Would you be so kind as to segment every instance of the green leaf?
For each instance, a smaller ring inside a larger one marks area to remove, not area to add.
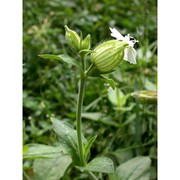
[[[111,119],[113,118],[111,117],[106,115],[106,114],[99,112],[84,112],[86,113],[82,113],[82,118],[86,118],[94,121],[100,122],[104,124],[116,127],[119,127],[119,124]]]
[[[23,155],[27,153],[29,148],[29,145],[23,145]]]
[[[100,112],[84,112],[86,113],[82,113],[82,118],[85,118],[97,121],[104,116],[104,114]]]
[[[23,148],[23,158],[25,159],[29,159],[46,158],[51,158],[63,156],[66,154],[65,149],[63,147],[59,146],[56,147],[50,146],[39,144],[27,144],[29,145],[24,145]]]
[[[131,149],[128,150],[123,148],[120,148],[116,149],[116,150],[112,152],[112,155],[116,158],[116,162],[119,164],[121,164],[127,161],[128,161],[128,160],[133,158],[133,150]]]
[[[97,105],[99,101],[101,101],[103,98],[103,96],[101,96],[99,97],[90,103],[90,104],[85,106],[84,109],[85,112],[89,110],[90,108],[94,108],[92,109],[96,108]]]
[[[109,176],[109,180],[118,180],[116,176],[116,174],[112,173],[107,175]]]
[[[131,111],[135,105],[135,104],[132,103],[130,106],[124,107],[115,107],[114,109],[118,111],[123,111],[123,112],[127,111]]]
[[[65,62],[69,64],[75,65],[76,67],[81,68],[81,66],[79,62],[73,58],[65,54],[56,55],[48,54],[44,54],[42,55],[37,55],[40,57],[46,59],[50,59],[57,60]]]
[[[100,76],[105,80],[105,82],[109,84],[114,91],[115,89],[115,85],[114,80],[107,77],[103,75]]]
[[[112,160],[106,157],[98,157],[96,158],[95,158],[90,162],[86,165],[85,170],[94,172],[107,173],[114,173],[114,165]]]
[[[89,161],[88,160],[88,156],[90,152],[90,149],[93,143],[97,137],[97,135],[96,135],[92,137],[91,137],[86,144],[84,148],[84,152],[85,160]]]
[[[149,78],[145,78],[144,80],[145,84],[144,85],[146,90],[152,91],[156,91],[157,89],[155,84],[149,80],[147,79]]]
[[[108,92],[108,98],[113,105],[119,107],[121,107],[125,105],[126,103],[127,98],[131,97],[130,96],[130,94],[124,95],[124,94],[120,89],[116,88],[115,89],[115,90],[110,89]]]
[[[150,173],[151,159],[148,157],[137,157],[132,159],[131,159],[117,167],[116,172],[117,180],[121,180],[119,179],[126,180],[136,180],[134,179],[143,180],[150,179]]]
[[[49,159],[36,159],[33,164],[33,171],[34,173],[33,180],[58,180],[63,177],[66,170],[72,162],[71,158],[68,156],[63,156],[61,157]]]
[[[76,130],[73,129],[71,125],[65,122],[57,120],[57,119],[52,118],[51,120],[53,124],[53,128],[55,132],[58,136],[59,138],[59,142],[66,150],[71,157],[72,157],[74,164],[79,165],[80,161],[79,163],[78,145],[77,134]],[[83,144],[86,144],[87,140],[82,135]]]
[[[82,49],[84,50],[79,51],[79,54],[84,57],[92,52],[90,51],[92,50],[86,49]]]

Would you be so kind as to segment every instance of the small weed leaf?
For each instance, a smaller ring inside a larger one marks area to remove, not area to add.
[[[109,84],[112,89],[115,90],[115,85],[114,80],[107,77],[103,75],[100,76],[105,80],[105,82]]]
[[[117,107],[121,107],[125,106],[127,100],[130,96],[130,94],[124,95],[124,94],[120,89],[116,88],[115,89],[115,90],[110,89],[108,92],[108,98],[111,103],[115,106]]]
[[[67,154],[64,148],[60,146],[55,146],[57,147],[51,146],[49,146],[41,144],[27,144],[29,145],[24,145],[23,148],[24,152],[23,153],[23,158],[25,159],[29,159],[46,158],[51,158],[60,157],[66,155],[67,155]]]
[[[90,151],[90,149],[95,140],[96,140],[97,136],[96,134],[95,136],[94,136],[88,140],[88,141],[84,148],[84,153],[85,159],[87,162],[89,157]]]
[[[148,157],[137,157],[132,159],[131,159],[117,167],[116,172],[116,176],[118,180],[120,179],[125,180],[136,180],[134,179],[143,180],[150,179],[150,173],[151,159]]]
[[[73,58],[65,54],[56,55],[48,54],[43,54],[41,55],[37,55],[40,57],[45,59],[49,59],[62,61],[66,63],[71,64],[81,69],[81,66],[79,62]]]
[[[65,122],[60,121],[56,119],[52,118],[51,120],[53,124],[53,128],[59,139],[59,143],[65,148],[67,152],[71,157],[73,159],[73,163],[77,165],[79,165],[80,162],[79,161],[78,147],[77,134],[75,129],[73,129],[71,125]],[[83,144],[86,144],[87,140],[83,137],[82,136],[83,142]]]
[[[71,158],[68,156],[64,156],[55,158],[47,159],[36,159],[33,164],[33,169],[34,175],[32,180],[56,180],[61,179],[64,175],[65,172],[69,166],[72,162]]]
[[[109,158],[105,157],[98,157],[96,158],[95,158],[90,162],[86,165],[85,169],[88,171],[96,172],[105,173],[114,173],[114,165],[113,161]]]

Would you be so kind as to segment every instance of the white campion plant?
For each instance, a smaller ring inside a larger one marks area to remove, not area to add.
[[[136,64],[136,51],[133,47],[136,42],[138,42],[138,40],[136,40],[129,34],[124,37],[123,35],[122,37],[122,34],[114,28],[110,28],[112,27],[109,28],[111,32],[111,36],[115,38],[120,41],[126,42],[129,45],[126,49],[125,47],[124,54],[124,60],[125,60],[132,64]],[[133,40],[130,40],[130,38],[133,38]]]

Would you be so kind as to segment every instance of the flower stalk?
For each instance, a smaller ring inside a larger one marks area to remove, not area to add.
[[[84,71],[85,73],[85,62],[83,57],[82,59],[82,66],[83,72],[81,72],[80,79],[79,89],[78,96],[77,104],[76,119],[77,139],[78,137],[78,149],[79,153],[80,163],[81,166],[85,166],[84,154],[82,138],[82,122],[81,118],[83,102],[84,93],[85,89],[86,77]]]

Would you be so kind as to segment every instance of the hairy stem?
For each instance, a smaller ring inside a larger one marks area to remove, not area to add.
[[[83,103],[83,99],[85,87],[85,83],[86,79],[81,75],[79,89],[78,99],[77,106],[77,112],[76,116],[77,128],[76,126],[77,130],[78,143],[78,147],[80,160],[81,165],[84,166],[85,164],[84,158],[83,147],[82,138],[81,123],[82,125],[81,119],[82,107]]]
[[[85,166],[84,154],[83,150],[82,133],[82,129],[81,124],[82,126],[81,118],[83,102],[84,93],[85,89],[86,76],[85,75],[85,64],[84,57],[80,57],[82,58],[82,68],[83,72],[81,72],[79,88],[78,97],[77,105],[76,118],[76,124],[77,122],[76,126],[77,130],[78,146],[78,150],[79,152],[80,162],[81,166]]]

